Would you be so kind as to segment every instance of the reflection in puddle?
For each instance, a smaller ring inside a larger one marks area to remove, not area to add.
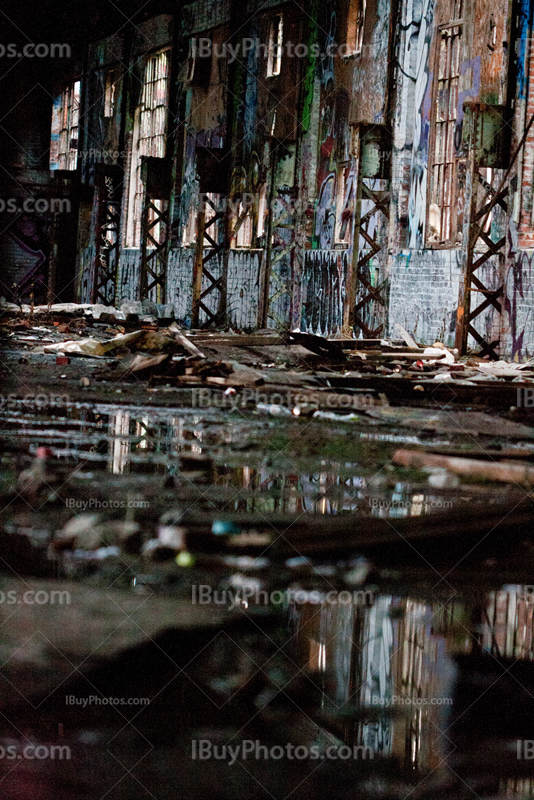
[[[534,740],[534,677],[513,673],[513,664],[528,668],[534,659],[534,587],[510,585],[485,594],[475,586],[471,596],[456,593],[433,567],[418,583],[399,588],[409,569],[393,559],[384,571],[377,565],[373,580],[395,572],[397,583],[358,592],[361,601],[331,603],[289,602],[294,664],[310,681],[309,704],[299,720],[301,730],[311,718],[327,736],[373,753],[373,769],[387,765],[415,786],[421,777],[446,773],[445,764],[465,787],[466,770],[477,777],[475,796],[533,797],[534,782],[527,772],[533,762],[515,758],[517,740]],[[377,467],[376,451],[366,449],[364,440],[396,443],[416,438],[355,433],[350,457],[294,457],[288,445],[272,446],[271,432],[283,429],[284,421],[251,420],[218,413],[200,414],[198,410],[79,404],[53,416],[6,410],[1,416],[4,437],[33,452],[41,443],[51,447],[55,455],[74,465],[103,491],[141,492],[152,478],[154,503],[145,519],[160,517],[161,480],[171,475],[171,502],[178,507],[189,492],[194,502],[206,501],[207,509],[263,514],[271,513],[337,515],[350,512],[369,517],[419,516],[451,508],[450,494],[414,486]],[[132,568],[136,590],[181,591],[180,581],[188,582],[187,570],[168,573],[172,581],[164,585],[167,565],[140,561],[136,555]],[[252,556],[231,563],[230,589],[262,584],[251,566]],[[230,695],[239,684],[239,655],[232,659],[226,678],[222,673],[220,658],[213,658],[214,686],[221,692],[228,682]],[[337,567],[310,563],[295,550],[294,562],[302,561],[325,592],[332,588]],[[126,571],[124,563],[101,568],[107,586],[115,584]],[[242,665],[243,687],[254,686],[252,679],[260,671],[253,659],[253,670]],[[217,566],[213,581],[228,580],[227,570]],[[78,499],[85,488],[77,483],[68,499]],[[263,565],[256,559],[255,569],[272,570],[266,553]],[[85,496],[96,499],[97,489],[88,485]],[[501,717],[508,708],[507,728],[501,731]],[[302,736],[317,735],[311,723]],[[503,689],[500,679],[509,672],[508,683]],[[466,502],[477,496],[471,487]],[[243,640],[237,643],[244,660]],[[248,710],[239,724],[249,721]]]
[[[445,603],[377,594],[371,606],[355,603],[293,604],[291,611],[298,666],[319,681],[324,695],[318,719],[321,726],[327,718],[329,729],[346,744],[367,747],[378,757],[394,759],[408,778],[422,777],[442,768],[445,759],[466,760],[470,747],[477,748],[487,735],[488,746],[500,754],[492,768],[498,773],[505,753],[509,754],[508,775],[518,763],[514,756],[518,736],[524,737],[520,730],[501,731],[495,720],[484,731],[484,712],[477,718],[475,701],[487,691],[491,709],[492,693],[497,697],[499,671],[494,678],[491,673],[501,658],[533,661],[534,606],[531,586],[509,586],[502,590],[467,599],[455,599]],[[532,797],[532,779],[500,779],[491,779],[492,791],[504,791],[506,797]],[[467,703],[465,695],[458,691],[458,656],[461,661],[462,682],[474,686],[472,698]],[[476,727],[471,738],[460,725],[469,711]],[[523,702],[532,700],[531,687],[528,683],[523,690]]]
[[[234,499],[227,506],[228,510],[265,513],[309,513],[326,515],[353,512],[371,516],[415,516],[445,509],[451,506],[439,492],[423,493],[414,491],[409,483],[393,483],[383,470],[376,470],[376,459],[367,441],[406,441],[405,437],[382,434],[354,434],[354,457],[351,461],[341,458],[295,458],[288,445],[272,446],[273,423],[279,431],[284,423],[261,418],[250,420],[211,410],[201,414],[197,409],[186,408],[174,410],[147,407],[77,404],[50,413],[37,409],[33,415],[25,409],[6,409],[0,413],[4,438],[11,437],[34,453],[40,444],[49,446],[56,457],[77,465],[85,463],[93,470],[106,470],[119,477],[138,473],[157,476],[176,475],[183,456],[189,454],[214,460],[211,480],[214,485],[234,491]]]

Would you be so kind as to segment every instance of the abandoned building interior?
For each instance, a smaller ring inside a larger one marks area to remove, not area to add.
[[[534,0],[35,0],[0,0],[0,800],[425,800],[533,800],[534,788]]]

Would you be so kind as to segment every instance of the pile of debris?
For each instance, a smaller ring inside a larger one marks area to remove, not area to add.
[[[400,340],[346,339],[329,339],[303,332],[263,330],[252,334],[185,330],[172,321],[174,307],[145,301],[124,303],[119,310],[97,305],[58,304],[32,308],[3,304],[0,334],[10,345],[24,348],[28,353],[56,356],[57,364],[68,365],[71,358],[101,359],[109,362],[109,370],[100,370],[94,377],[98,380],[150,379],[150,388],[159,386],[209,386],[232,390],[261,385],[268,391],[279,392],[281,386],[298,387],[303,391],[371,392],[375,398],[385,394],[390,404],[419,404],[430,399],[440,402],[456,402],[508,408],[523,404],[517,402],[520,390],[534,384],[533,363],[492,362],[474,357],[459,359],[457,352],[438,342],[430,347],[421,347],[399,326]],[[301,406],[309,405],[304,396]]]

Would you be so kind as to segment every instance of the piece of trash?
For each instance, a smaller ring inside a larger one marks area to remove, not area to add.
[[[286,407],[278,404],[273,404],[257,403],[256,410],[263,413],[267,413],[273,416],[292,416],[292,411]]]
[[[241,528],[233,522],[229,521],[219,520],[215,520],[212,524],[212,533],[215,535],[233,535],[241,533]]]
[[[91,379],[86,376],[85,376],[80,379],[80,386],[85,387],[91,386],[90,385],[91,381],[89,380]]]
[[[359,420],[359,416],[355,414],[349,414],[345,415],[337,414],[333,412],[329,412],[317,410],[313,415],[314,418],[318,418],[340,422],[351,422]]]
[[[165,525],[160,525],[158,528],[158,539],[161,545],[172,549],[178,552],[182,550],[185,546],[186,528],[170,524]]]
[[[195,559],[191,553],[187,551],[183,551],[176,556],[175,561],[178,566],[185,568],[189,568],[193,567],[195,563]]]
[[[66,356],[57,356],[56,359],[56,364],[59,365],[66,365],[70,364],[70,359]]]
[[[355,585],[364,584],[371,569],[371,565],[369,561],[363,557],[359,557],[356,561],[351,570],[344,575],[344,580],[347,585]]]
[[[81,513],[68,521],[59,533],[55,536],[53,544],[56,549],[64,549],[69,548],[77,550],[96,550],[104,544],[97,530],[97,527],[101,519],[100,514],[95,514]]]
[[[451,351],[444,344],[437,342],[433,346],[424,348],[423,356],[427,356],[434,357],[434,359],[426,362],[427,364],[431,364],[440,362],[448,364],[455,364],[456,360],[457,350]]]
[[[460,485],[460,480],[458,476],[450,473],[446,468],[438,467],[426,467],[425,469],[429,474],[427,481],[429,485],[435,488],[453,488]]]

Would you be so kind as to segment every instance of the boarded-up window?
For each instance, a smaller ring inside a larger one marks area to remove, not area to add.
[[[141,177],[142,156],[165,157],[166,117],[169,65],[169,49],[149,56],[146,63],[141,100],[135,115],[130,181],[128,212],[127,247],[139,247],[141,238],[141,224],[144,199],[144,188]],[[157,241],[160,235],[159,226],[152,228],[152,234]],[[154,204],[158,209],[164,201],[155,199]]]
[[[50,157],[50,169],[73,170],[77,169],[78,150],[79,112],[81,81],[76,81],[64,88],[54,106],[52,121]]]
[[[458,172],[460,165],[455,149],[455,134],[458,104],[458,87],[460,74],[462,25],[441,26],[437,33],[437,42],[435,82],[432,114],[431,173],[431,183],[428,234],[429,242],[455,244],[460,239],[459,220],[457,210]]]

